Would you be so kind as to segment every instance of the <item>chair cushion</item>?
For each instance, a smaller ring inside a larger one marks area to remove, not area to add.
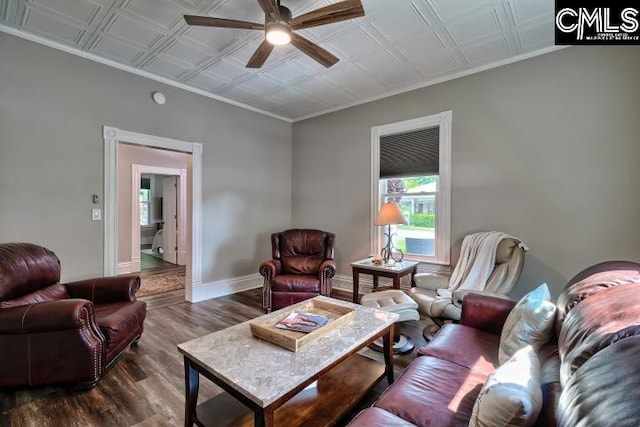
[[[551,297],[547,284],[542,284],[522,298],[512,310],[505,321],[500,339],[499,354],[499,361],[503,363],[510,359],[519,349],[531,345],[535,351],[548,341],[554,333],[556,307],[554,303],[550,301]]]
[[[506,362],[495,370],[487,379],[475,402],[471,418],[468,427],[506,427],[533,426],[540,412],[542,405],[542,393],[540,385],[540,368],[538,359],[535,352],[530,345],[521,349]]]
[[[349,427],[355,427],[359,426],[366,427],[406,427],[415,426],[415,424],[410,423],[395,415],[382,409],[374,407],[370,407],[361,412],[349,423]]]
[[[499,342],[499,336],[460,324],[445,324],[427,346],[418,349],[418,355],[427,355],[449,361],[471,370],[477,371],[486,375],[492,373],[499,364],[497,350]]]
[[[320,293],[320,281],[317,276],[299,275],[285,274],[283,275],[279,275],[273,278],[272,283],[272,291],[277,292],[311,292]]]
[[[28,294],[6,301],[0,302],[0,309],[37,303],[48,302],[69,298],[66,288],[60,284],[55,284],[42,289],[37,290]]]
[[[300,292],[272,292],[272,309],[274,310],[286,307],[318,296],[318,293]]]
[[[142,328],[146,313],[146,303],[140,301],[119,303],[99,304],[94,306],[96,322],[106,339],[107,363],[116,354],[117,354],[142,332]]]
[[[281,258],[283,273],[287,274],[318,275],[320,264],[325,260],[324,255],[311,255],[307,256],[286,256]]]
[[[453,304],[451,298],[447,298],[439,297],[436,291],[430,290],[426,290],[416,287],[410,289],[409,293],[414,300],[418,304],[420,312],[429,317],[444,317],[448,307]],[[454,319],[458,320],[460,317],[459,315]]]
[[[556,332],[559,333],[564,319],[570,311],[584,300],[600,292],[605,291],[610,288],[631,283],[640,283],[640,264],[626,261],[610,261],[597,264],[586,269],[579,273],[569,281],[570,285],[561,293],[557,300],[558,313],[556,317]]]
[[[385,291],[377,292],[366,294],[361,297],[361,305],[362,305],[391,312],[397,312],[409,309],[417,310],[418,304],[401,290],[387,290]]]
[[[275,240],[272,235],[273,252],[274,258],[282,260],[282,273],[289,274],[316,275],[322,262],[329,257],[327,252],[331,252],[331,249],[326,246],[332,242],[329,238],[332,234],[317,230],[294,229],[274,234]]]
[[[416,359],[409,365],[394,385],[386,390],[374,405],[418,426],[443,427],[467,425],[477,396],[487,377],[484,373],[467,369],[449,361],[427,356],[423,356]]]
[[[58,283],[60,279],[60,263],[56,255],[46,248],[37,245],[26,243],[8,243],[0,245],[0,301],[9,300]]]
[[[640,290],[640,283],[628,283],[606,289],[590,296],[574,307],[566,316],[558,340],[559,353],[562,361],[562,366],[560,371],[562,384],[565,385],[568,380],[581,365],[592,358],[596,354],[612,344],[628,337],[640,335],[640,306],[637,301]]]
[[[587,360],[575,372],[563,389],[557,413],[558,425],[563,427],[576,426],[598,426],[637,427],[640,414],[639,398],[640,370],[636,367],[640,366],[640,336],[633,336],[621,339],[596,353]]]

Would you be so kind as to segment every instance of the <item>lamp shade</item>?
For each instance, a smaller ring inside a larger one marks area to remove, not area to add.
[[[375,225],[405,224],[407,223],[399,207],[396,203],[390,202],[384,202],[381,206],[375,221]]]

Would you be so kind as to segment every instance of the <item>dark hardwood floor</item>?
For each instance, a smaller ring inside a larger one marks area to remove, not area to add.
[[[73,392],[58,388],[45,388],[0,392],[0,426],[35,426],[39,427],[96,426],[181,426],[184,422],[184,373],[183,360],[176,348],[178,344],[250,319],[263,314],[261,307],[261,289],[256,289],[193,304],[183,301],[183,291],[146,297],[148,309],[144,332],[138,346],[127,351],[107,369],[106,373],[94,389],[83,392]],[[343,426],[362,409],[370,405],[388,385],[384,379],[364,400],[338,424]],[[419,345],[425,345],[421,335],[422,327],[427,323],[414,321],[402,323],[402,332],[411,335]],[[201,403],[222,391],[206,379],[201,377],[199,399]],[[407,364],[416,357],[415,350],[409,354],[395,357],[394,362],[397,377]],[[336,290],[333,297],[350,300],[352,295],[348,292]]]

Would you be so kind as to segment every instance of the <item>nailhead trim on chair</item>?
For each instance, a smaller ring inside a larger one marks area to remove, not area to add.
[[[83,307],[82,310],[85,315],[80,317],[81,328],[80,329],[81,333],[89,343],[91,343],[93,362],[94,380],[97,380],[100,376],[102,372],[102,341],[96,338],[95,335],[90,333],[90,327],[87,320],[91,317],[87,307]]]

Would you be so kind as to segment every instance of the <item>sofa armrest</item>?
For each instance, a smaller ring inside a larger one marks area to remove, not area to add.
[[[507,299],[473,292],[465,295],[462,305],[462,314],[460,322],[461,324],[485,331],[496,335],[500,335],[504,322],[514,306],[517,302]]]
[[[116,302],[132,302],[136,301],[135,294],[140,286],[140,277],[137,275],[124,275],[120,276],[107,277],[84,280],[63,284],[66,288],[70,298],[77,298],[89,300],[96,304],[102,304]]]
[[[416,285],[416,287],[435,291],[438,289],[447,289],[449,285],[449,278],[443,275],[431,273],[419,273],[415,274],[414,278]]]
[[[281,270],[281,262],[275,259],[271,259],[263,262],[258,269],[260,273],[265,279],[270,280],[279,274]]]
[[[68,299],[13,307],[0,310],[0,334],[24,334],[83,328],[91,323],[94,317],[92,302],[82,299]]]
[[[463,301],[467,294],[472,293],[478,293],[486,296],[490,296],[502,299],[511,300],[509,297],[503,294],[494,292],[481,291],[464,289],[461,289],[453,291],[451,299],[454,304],[459,307],[462,307]]]

